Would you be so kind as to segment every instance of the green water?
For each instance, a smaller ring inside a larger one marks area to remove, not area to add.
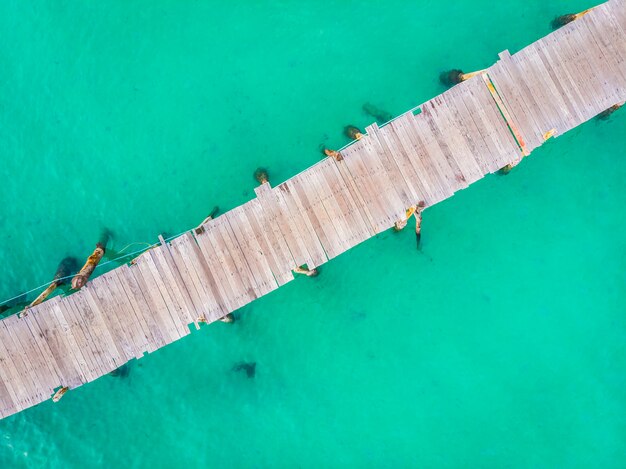
[[[236,325],[215,324],[132,364],[128,378],[106,377],[67,394],[58,404],[48,402],[0,422],[0,467],[423,467],[626,468],[626,205],[624,150],[626,143],[626,111],[620,111],[605,122],[592,121],[544,146],[506,177],[492,175],[425,212],[422,252],[416,251],[412,232],[384,233],[325,265],[317,279],[301,278],[239,311]],[[99,2],[3,0],[0,5],[0,261],[3,268],[0,297],[5,299],[49,280],[62,256],[87,257],[104,225],[114,232],[116,248],[132,242],[154,242],[159,233],[174,234],[196,225],[216,203],[225,211],[253,197],[252,170],[261,164],[269,168],[272,181],[280,182],[317,161],[321,143],[335,148],[345,143],[341,128],[349,123],[363,127],[372,120],[360,109],[367,101],[396,115],[443,91],[437,80],[440,71],[458,66],[468,71],[490,65],[505,48],[515,51],[549,32],[549,21],[558,14],[582,10],[591,4],[581,1],[433,1],[225,2],[148,0]],[[240,361],[257,362],[254,380],[231,370]]]

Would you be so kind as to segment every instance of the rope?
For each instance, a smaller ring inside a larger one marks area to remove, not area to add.
[[[143,248],[132,252],[121,255],[117,257],[98,264],[95,269],[98,269],[106,265],[124,258],[136,255],[137,254],[142,253],[159,245],[159,242],[153,244],[136,242],[127,245],[117,253],[120,254],[130,247],[137,244],[146,245]],[[0,302],[0,306],[4,305],[23,296],[48,287],[50,285],[54,282],[65,280],[72,278],[77,274],[73,274],[61,278],[55,279],[32,289]],[[190,230],[186,230],[178,234],[165,239],[165,241],[169,241],[180,236]]]

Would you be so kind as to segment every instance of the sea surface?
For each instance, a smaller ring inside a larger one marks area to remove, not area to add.
[[[491,175],[424,213],[422,248],[417,251],[412,231],[383,233],[324,265],[318,278],[301,278],[238,311],[236,324],[210,324],[178,342],[130,364],[126,376],[108,376],[0,422],[0,468],[412,467],[427,468],[626,468],[626,109],[603,121],[594,120],[545,144],[507,176]],[[594,4],[582,0],[332,1],[2,0],[0,6],[0,299],[7,299],[50,280],[62,256],[88,257],[103,228],[111,230],[116,250],[132,243],[154,243],[161,232],[170,236],[197,225],[216,204],[223,212],[254,197],[253,169],[265,165],[276,184],[320,160],[320,145],[345,145],[344,125],[366,126],[374,120],[362,110],[367,102],[395,116],[444,91],[437,75],[449,68],[480,69],[494,63],[500,50],[515,51],[550,32],[550,21],[559,14],[580,11]],[[240,362],[257,363],[254,378],[232,368]]]

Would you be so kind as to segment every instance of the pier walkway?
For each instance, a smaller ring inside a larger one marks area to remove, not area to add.
[[[59,387],[76,388],[112,371],[134,358],[139,358],[189,334],[191,323],[197,327],[199,318],[210,323],[293,280],[293,270],[299,266],[317,267],[404,219],[407,209],[421,201],[428,207],[526,155],[552,135],[558,136],[626,99],[626,0],[611,0],[513,55],[503,51],[494,66],[382,126],[367,126],[365,135],[341,151],[342,160],[327,158],[274,188],[266,183],[257,188],[254,199],[172,240],[141,254],[133,265],[124,265],[90,281],[84,288],[68,296],[57,296],[29,310],[27,317],[10,316],[0,321],[0,418],[6,417],[50,398]]]

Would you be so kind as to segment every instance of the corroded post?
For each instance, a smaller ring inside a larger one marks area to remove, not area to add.
[[[332,158],[336,161],[340,161],[343,160],[343,157],[339,151],[327,149],[328,148],[324,148],[323,152],[325,156]]]
[[[319,272],[318,273],[318,269],[310,269],[304,266],[300,266],[294,269],[294,273],[305,275],[311,277],[317,276]]]
[[[52,292],[58,287],[66,283],[68,276],[75,272],[77,265],[77,260],[73,257],[66,257],[59,264],[53,280],[45,290],[38,295],[38,297],[22,310],[18,315],[20,318],[26,316],[29,309],[45,301]]]
[[[451,87],[464,81],[468,80],[473,77],[481,74],[485,72],[485,70],[481,70],[469,73],[465,73],[459,69],[452,69],[452,70],[444,72],[440,74],[440,82],[447,87]]]
[[[100,242],[98,242],[94,251],[88,258],[85,264],[72,280],[71,285],[73,290],[78,290],[85,285],[104,255],[105,253],[105,245]]]

